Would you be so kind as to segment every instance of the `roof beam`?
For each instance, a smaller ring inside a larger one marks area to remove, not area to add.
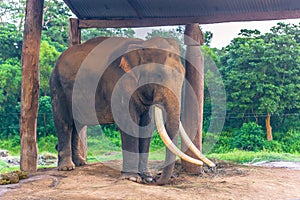
[[[225,15],[203,16],[199,17],[171,18],[155,18],[133,19],[102,19],[96,20],[98,19],[88,20],[79,20],[79,28],[112,28],[147,27],[160,26],[183,25],[193,23],[205,24],[209,24],[227,22],[249,21],[253,21],[274,20],[287,19],[300,18],[300,10],[293,11],[286,11],[264,12],[260,12],[242,13],[231,15]]]

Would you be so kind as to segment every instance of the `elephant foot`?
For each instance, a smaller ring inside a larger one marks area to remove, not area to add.
[[[146,184],[151,183],[155,183],[155,179],[153,175],[152,176],[151,172],[141,172],[137,174],[142,178],[142,182],[144,183],[148,183]]]
[[[75,168],[75,167],[74,163],[70,160],[66,161],[60,161],[58,165],[58,170],[61,171],[67,171],[74,170]]]
[[[155,183],[155,179],[150,172],[131,173],[129,172],[121,172],[121,176],[120,179],[123,180],[128,180],[134,182],[140,183],[149,184]]]
[[[156,186],[157,185],[161,185],[159,186],[164,185],[171,183],[176,180],[177,177],[178,179],[178,175],[172,174],[169,180],[163,179],[162,177],[162,173],[158,173],[154,178]]]
[[[138,173],[125,172],[121,172],[121,174],[120,179],[123,180],[128,180],[134,182],[140,183],[142,182],[142,178],[140,177]]]
[[[74,166],[83,166],[87,164],[88,163],[84,160],[86,159],[84,159],[80,156],[76,156],[78,157],[73,157],[72,159],[74,164],[76,165]]]

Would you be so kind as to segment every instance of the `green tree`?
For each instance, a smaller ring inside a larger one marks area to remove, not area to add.
[[[9,24],[11,23],[3,22],[5,23],[0,23],[0,63],[4,63],[7,60],[11,58],[15,58],[19,59],[21,58],[22,40],[22,35],[19,31],[18,33],[17,27],[13,24]]]
[[[69,19],[71,15],[71,13],[69,9],[66,5],[62,0],[46,0],[44,4],[44,12],[42,36],[42,40],[47,40],[50,45],[55,47],[59,52],[63,52],[69,45],[68,37],[68,33]]]
[[[40,55],[40,84],[41,94],[45,96],[48,95],[49,95],[50,90],[49,87],[49,81],[50,75],[54,66],[55,66],[56,61],[58,58],[60,54],[55,48],[55,47],[50,45],[47,41],[43,41],[41,42]]]
[[[18,59],[7,59],[4,63],[0,63],[0,119],[1,123],[0,128],[0,136],[3,136],[7,138],[12,134],[18,133],[19,123],[19,108],[18,104],[20,100],[21,70],[20,63]]]
[[[52,115],[52,111],[51,100],[50,96],[41,96],[39,100],[39,105],[38,122],[37,127],[38,137],[46,136],[55,134],[55,130],[54,123]]]
[[[0,2],[0,24],[7,24],[5,23],[13,24],[17,27],[17,31],[20,32],[22,32],[24,23],[25,13],[25,0],[3,0],[1,1]]]
[[[293,25],[286,25],[281,23],[271,29],[271,33],[262,34],[256,30],[242,30],[239,37],[234,39],[224,50],[224,54],[222,58],[222,71],[225,81],[226,89],[228,96],[228,107],[231,113],[235,113],[239,117],[243,117],[245,121],[249,120],[249,116],[255,118],[257,123],[259,122],[259,116],[265,116],[265,124],[267,131],[267,139],[272,140],[271,116],[275,114],[282,114],[294,112],[298,112],[300,107],[300,95],[299,91],[300,87],[300,78],[299,80],[300,67],[299,52],[300,54],[299,35],[299,26]]]
[[[90,29],[85,29],[81,30],[82,34],[82,40],[83,42],[93,38],[101,36],[104,37],[120,37],[133,38],[135,33],[133,29],[129,28],[88,28]]]

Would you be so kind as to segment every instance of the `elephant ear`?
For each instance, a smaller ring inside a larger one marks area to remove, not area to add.
[[[125,56],[122,56],[120,63],[120,68],[124,70],[125,73],[126,71],[126,73],[130,71],[132,68],[132,67]]]
[[[140,54],[141,54],[141,47],[140,45],[132,44],[130,46],[129,44],[127,51],[122,57],[120,61],[120,68],[122,68],[126,73],[128,72],[136,66],[140,65],[142,57]]]

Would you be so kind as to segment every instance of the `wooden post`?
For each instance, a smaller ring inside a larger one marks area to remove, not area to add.
[[[76,45],[81,44],[81,30],[79,27],[79,20],[76,18],[70,18],[69,21],[69,47]],[[78,130],[79,138],[79,152],[82,157],[86,160],[87,158],[87,127],[85,127],[81,130]]]
[[[188,84],[185,84],[184,106],[183,121],[183,125],[186,131],[197,148],[202,152],[202,131],[203,115],[204,93],[204,61],[203,57],[201,53],[200,45],[204,44],[204,39],[198,23],[195,23],[186,25],[185,32],[185,36],[184,41],[187,46],[185,66],[186,68],[186,80],[192,88],[188,87]],[[182,167],[189,173],[198,174],[202,173],[202,167],[189,163],[181,159]],[[186,144],[182,144],[182,150],[188,155],[192,157],[197,158],[190,150],[187,150]],[[197,103],[192,97],[194,93],[197,99]]]
[[[69,46],[71,46],[81,44],[81,31],[79,27],[79,20],[75,18],[70,18],[69,21]]]
[[[38,109],[39,91],[39,56],[41,36],[42,26],[42,20],[44,0],[26,0],[26,11],[24,31],[22,51],[22,83],[21,106],[20,128],[21,146],[21,155],[20,164],[21,170],[31,172],[35,172],[37,169],[37,160],[38,156],[37,139],[36,130]]]

